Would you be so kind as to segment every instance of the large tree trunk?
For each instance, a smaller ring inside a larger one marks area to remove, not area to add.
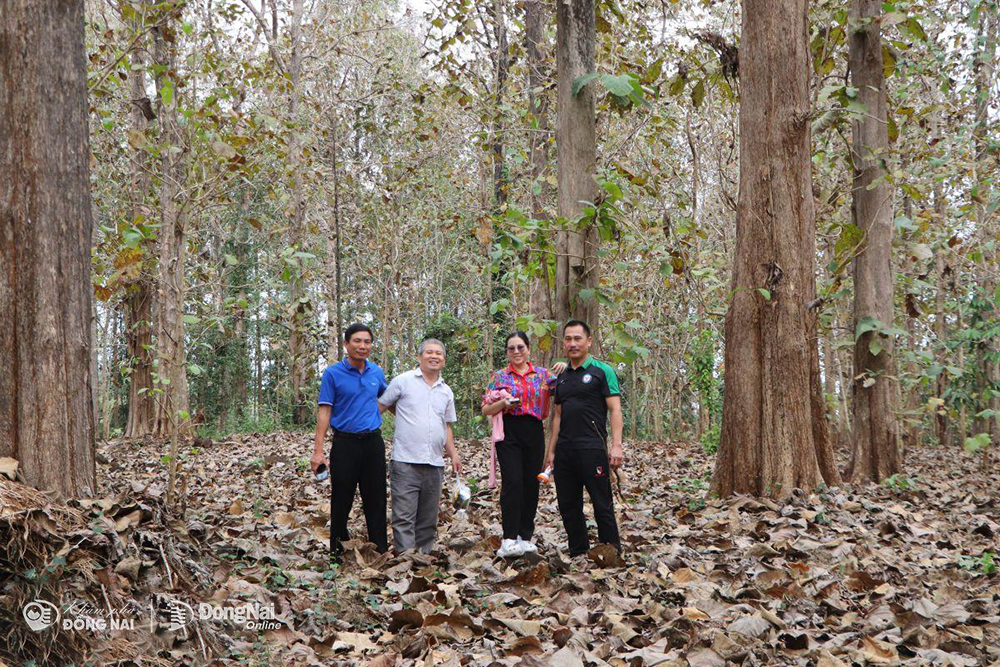
[[[294,423],[301,425],[307,424],[313,416],[313,407],[304,394],[310,384],[313,365],[308,326],[312,308],[305,294],[306,275],[304,265],[293,275],[290,288],[288,309],[289,325],[289,348],[291,372],[291,386]],[[294,0],[291,21],[291,57],[289,65],[289,118],[292,128],[289,144],[289,152],[292,175],[290,238],[292,247],[299,251],[305,251],[304,206],[302,181],[305,171],[302,165],[302,152],[298,120],[302,55],[301,50],[301,29],[304,0]]]
[[[153,392],[153,365],[152,324],[154,291],[152,281],[145,265],[147,248],[144,244],[142,251],[142,269],[137,279],[126,286],[126,295],[124,300],[125,334],[129,358],[129,375],[128,416],[123,436],[129,438],[146,436],[153,432],[156,415],[156,404]],[[130,72],[131,119],[133,130],[141,136],[145,135],[148,122],[145,109],[152,110],[145,86],[145,76],[142,43],[132,53],[132,68]],[[147,225],[150,212],[144,203],[149,190],[148,161],[146,151],[135,145],[131,159],[131,178],[129,198],[131,219],[136,221],[142,218]],[[135,31],[143,29],[137,25]]]
[[[594,82],[584,86],[574,96],[572,83],[580,77],[595,71],[595,10],[593,0],[560,0],[557,4],[557,79],[558,101],[557,151],[558,173],[558,215],[568,223],[569,229],[559,232],[557,242],[558,261],[556,275],[556,315],[560,324],[571,318],[584,320],[591,326],[598,344],[599,309],[597,299],[581,297],[581,291],[596,288],[601,280],[597,251],[599,241],[595,225],[589,223],[580,228],[577,224],[583,209],[581,202],[595,202],[598,188],[594,179],[596,167],[596,131]]]
[[[815,311],[810,308],[815,297],[814,256],[815,230],[810,166],[809,63],[807,48],[807,0],[744,0],[740,66],[741,88],[740,125],[741,158],[733,294],[726,320],[725,379],[722,435],[711,491],[723,497],[738,493],[785,497],[795,488],[813,489],[821,483],[834,484],[840,482],[828,438],[820,381]]]
[[[183,313],[185,289],[186,237],[186,215],[182,203],[185,168],[184,138],[177,119],[178,87],[169,76],[173,69],[175,45],[167,42],[168,35],[172,41],[178,37],[168,28],[154,29],[154,45],[157,61],[165,69],[156,79],[161,142],[175,150],[163,149],[161,155],[159,197],[160,201],[159,264],[157,291],[158,312],[154,314],[158,363],[157,373],[162,391],[158,398],[155,434],[163,436],[188,428],[188,389],[186,373],[185,331]],[[164,94],[164,89],[171,89],[171,93]]]
[[[0,456],[19,459],[19,473],[34,487],[73,496],[92,495],[96,490],[91,361],[91,317],[93,290],[90,277],[92,220],[89,177],[88,117],[83,3],[15,0],[5,3],[0,16],[0,143],[4,156],[0,164],[0,357],[4,360],[0,380]]]
[[[854,223],[865,235],[854,260],[854,292],[853,331],[866,321],[876,320],[882,328],[893,327],[893,288],[891,258],[893,215],[890,190],[882,164],[888,151],[887,107],[879,17],[881,13],[881,0],[852,0],[850,11],[851,32],[849,54],[852,83],[867,111],[859,118],[852,121],[853,200],[852,209]],[[894,336],[881,334],[876,328],[856,338],[854,350],[853,416],[854,422],[852,455],[847,475],[855,483],[878,482],[900,471],[896,406]]]
[[[548,217],[545,207],[552,202],[552,189],[547,180],[550,159],[548,97],[544,89],[551,75],[546,65],[547,49],[545,30],[548,18],[547,6],[540,0],[529,0],[524,3],[525,21],[525,45],[528,79],[528,107],[530,115],[529,136],[529,156],[531,165],[532,189],[531,197],[532,217],[538,220],[544,220]],[[538,273],[531,284],[528,310],[538,322],[555,319],[548,248],[541,248],[536,254],[534,259],[538,264]],[[547,338],[535,345],[534,357],[539,365],[546,366],[551,362],[559,347],[556,343],[558,332],[554,336]]]

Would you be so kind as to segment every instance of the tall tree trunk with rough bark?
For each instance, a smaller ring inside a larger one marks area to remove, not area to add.
[[[5,156],[0,161],[0,355],[0,456],[18,459],[20,473],[30,485],[73,497],[96,493],[94,438],[91,361],[93,288],[91,281],[92,216],[89,178],[88,113],[83,2],[7,1],[0,15],[0,145]]]
[[[153,303],[155,292],[147,255],[152,249],[144,242],[139,259],[141,267],[138,278],[126,285],[124,303],[125,335],[129,358],[129,371],[128,416],[123,435],[127,438],[147,436],[153,432],[156,416],[156,402],[153,392]],[[129,74],[132,130],[143,137],[154,112],[147,94],[145,80],[144,44],[139,41],[131,56],[132,64]],[[149,162],[146,151],[141,146],[134,146],[131,158],[130,213],[133,223],[142,220],[144,224],[152,223],[151,212],[145,202],[150,186],[148,174]],[[138,33],[143,27],[135,24],[134,30]]]
[[[331,123],[330,157],[331,163],[333,195],[332,206],[332,218],[327,225],[326,236],[326,287],[327,309],[327,363],[333,363],[334,359],[340,360],[342,356],[341,333],[343,331],[341,283],[341,244],[340,240],[341,228],[339,174],[339,140],[337,111],[333,110],[330,115]]]
[[[582,291],[596,289],[600,281],[600,270],[597,253],[599,240],[596,228],[592,223],[579,223],[583,209],[581,202],[592,202],[596,200],[598,188],[595,181],[596,157],[595,83],[591,82],[573,93],[574,82],[580,77],[595,71],[595,9],[593,0],[560,0],[557,4],[557,81],[558,103],[557,150],[558,174],[558,215],[570,227],[558,234],[557,245],[558,260],[556,275],[556,315],[560,324],[571,318],[581,319],[589,323],[598,344],[599,308],[593,294],[581,296]]]
[[[990,120],[989,111],[995,74],[998,31],[1000,27],[1000,11],[995,3],[980,3],[977,27],[977,52],[974,59],[974,75],[976,99],[973,134],[975,145],[975,189],[972,194],[979,234],[983,239],[994,237],[986,227],[991,217],[987,214],[987,203],[991,197],[995,175],[991,178],[988,153],[989,147],[988,129]],[[977,349],[981,381],[980,392],[988,397],[985,406],[995,414],[977,421],[976,432],[989,432],[993,442],[1000,442],[1000,396],[990,393],[1000,391],[1000,336],[994,336],[983,341]],[[990,304],[997,289],[997,275],[1000,270],[1000,251],[995,246],[985,254],[982,276],[983,301]],[[993,305],[991,316],[995,320],[1000,318],[1000,307]],[[985,318],[991,313],[984,313]]]
[[[712,483],[712,492],[723,497],[738,493],[785,497],[795,488],[813,489],[821,483],[840,483],[828,437],[820,380],[815,304],[815,237],[811,166],[807,0],[744,0],[742,16],[740,134],[740,181],[732,296],[726,318],[724,407],[720,448]]]
[[[547,219],[546,205],[552,205],[552,189],[547,179],[550,167],[548,97],[544,89],[549,81],[550,73],[547,63],[548,53],[545,30],[549,15],[546,3],[541,0],[528,0],[524,5],[525,48],[528,78],[529,144],[532,184],[532,217],[538,220]],[[536,252],[535,260],[539,265],[539,272],[531,284],[528,311],[539,321],[555,319],[552,289],[553,276],[550,270],[549,252],[547,248]],[[558,351],[557,339],[544,341],[544,345],[534,345],[534,356],[540,365],[547,366]]]
[[[880,330],[893,327],[893,285],[891,259],[893,216],[890,187],[882,166],[888,152],[887,105],[880,26],[881,0],[852,0],[849,16],[851,26],[849,48],[851,79],[866,112],[852,121],[851,159],[853,164],[852,211],[854,224],[863,232],[863,240],[855,256],[853,266],[854,288],[853,328],[855,333],[853,388],[853,449],[847,475],[854,483],[879,482],[900,471],[898,427],[896,418],[897,398],[893,335],[884,335]]]
[[[306,278],[304,265],[294,272],[290,286],[287,313],[289,320],[289,350],[291,370],[291,388],[294,422],[300,425],[307,424],[312,418],[314,407],[304,394],[311,382],[313,363],[308,324],[313,307],[305,293]],[[305,230],[303,188],[302,180],[305,173],[302,163],[302,150],[298,117],[300,103],[302,55],[301,50],[301,29],[305,0],[294,0],[290,28],[291,56],[288,67],[289,83],[289,121],[292,129],[289,141],[289,152],[291,172],[291,202],[290,239],[292,247],[297,251],[305,251]]]
[[[176,32],[169,23],[153,30],[155,59],[163,70],[156,78],[160,140],[165,147],[161,152],[159,193],[160,215],[159,244],[159,266],[156,304],[158,309],[153,318],[156,324],[157,369],[159,393],[157,400],[156,435],[167,435],[186,430],[189,424],[188,409],[188,388],[186,372],[185,329],[183,319],[187,236],[183,187],[185,180],[185,141],[178,119],[178,87],[171,77],[174,65]]]

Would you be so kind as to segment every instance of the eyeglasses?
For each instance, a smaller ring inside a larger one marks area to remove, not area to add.
[[[506,347],[506,351],[511,352],[520,352],[525,350],[528,348],[522,344],[515,346],[510,346]]]

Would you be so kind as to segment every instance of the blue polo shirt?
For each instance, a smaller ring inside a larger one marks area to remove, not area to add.
[[[332,406],[330,425],[335,430],[352,433],[371,431],[380,428],[382,420],[378,407],[377,398],[383,394],[387,387],[387,382],[381,367],[370,361],[366,361],[364,371],[359,371],[345,359],[326,368],[322,376],[318,404]]]

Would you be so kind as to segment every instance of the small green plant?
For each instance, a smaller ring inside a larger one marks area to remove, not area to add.
[[[974,436],[966,437],[963,444],[963,448],[967,451],[974,454],[984,450],[990,445],[991,439],[989,433],[980,433]]]
[[[896,473],[885,479],[881,484],[896,491],[906,491],[916,489],[920,480],[919,477],[911,477],[903,473]]]
[[[991,576],[997,572],[997,565],[994,552],[988,551],[984,551],[979,557],[965,556],[961,556],[959,562],[959,566],[963,569],[974,572],[986,576]]]
[[[480,489],[479,484],[481,480],[477,477],[473,476],[465,479],[465,481],[469,488],[472,496],[477,495]]]
[[[692,494],[703,491],[707,489],[707,481],[701,478],[696,478],[684,477],[677,482],[670,485],[670,488],[681,491],[688,494]]]
[[[721,435],[721,424],[715,423],[703,434],[700,443],[704,452],[709,455],[715,455],[718,451]]]

